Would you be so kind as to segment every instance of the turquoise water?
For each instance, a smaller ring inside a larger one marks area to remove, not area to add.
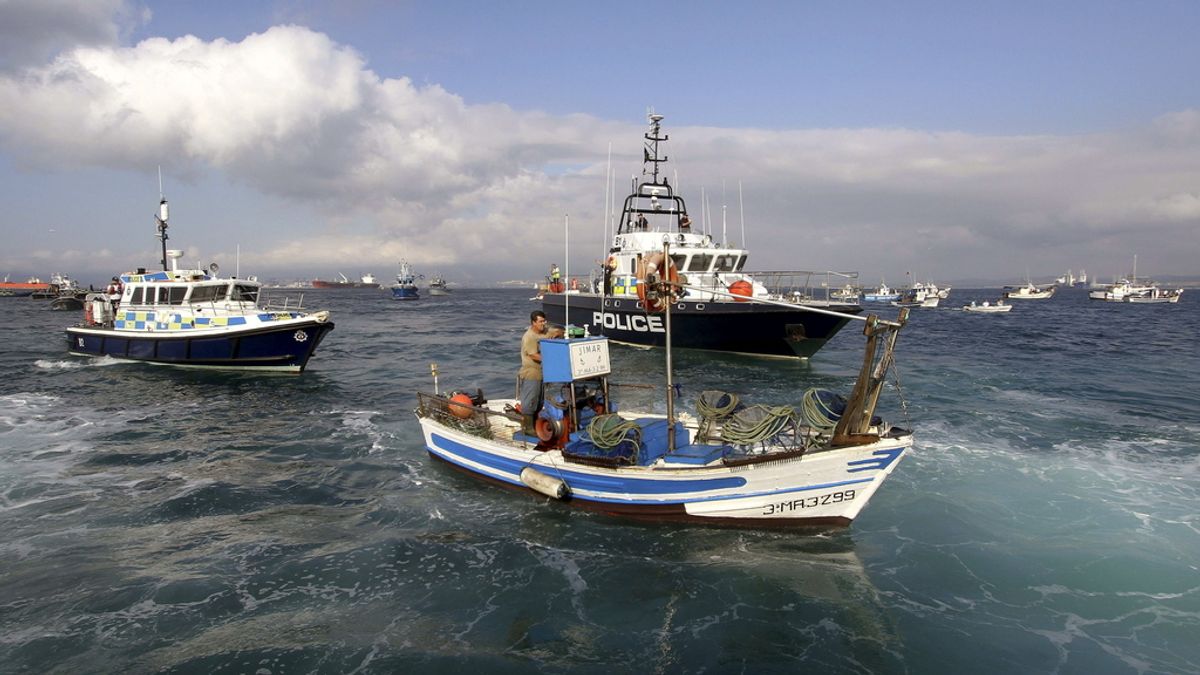
[[[1077,289],[1018,305],[1007,315],[976,315],[945,308],[916,311],[898,346],[899,389],[890,387],[881,413],[917,429],[916,446],[850,529],[828,532],[778,532],[628,523],[479,483],[430,459],[413,414],[416,390],[432,390],[429,363],[439,363],[441,389],[482,387],[493,398],[512,395],[520,336],[534,307],[524,290],[478,290],[398,304],[379,291],[310,291],[307,306],[332,310],[337,325],[301,377],[211,373],[68,357],[61,329],[76,318],[21,298],[0,301],[7,315],[0,335],[0,672],[531,672],[797,672],[1183,673],[1200,671],[1200,468],[1199,302],[1186,294],[1179,305],[1131,306],[1090,302]],[[862,341],[854,324],[807,364],[692,353],[677,353],[674,370],[688,402],[705,389],[726,388],[763,403],[797,402],[805,386],[849,389]],[[662,353],[614,346],[615,380],[652,381],[662,373]],[[995,298],[995,292],[954,290],[950,305]],[[628,407],[651,405],[650,393],[634,391]]]

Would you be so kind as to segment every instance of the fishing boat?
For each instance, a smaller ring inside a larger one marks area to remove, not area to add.
[[[930,294],[917,289],[908,289],[901,294],[898,300],[891,302],[892,306],[914,308],[937,308],[941,299],[936,293]]]
[[[865,291],[863,294],[863,300],[867,302],[890,302],[900,300],[900,292],[887,286],[886,282],[881,279],[881,283],[877,288]]]
[[[30,277],[24,282],[10,282],[6,275],[4,280],[0,282],[0,297],[27,297],[42,293],[50,293],[52,289],[51,285],[43,282],[38,277]]]
[[[979,303],[973,301],[968,305],[962,307],[963,311],[975,313],[1003,313],[1012,310],[1012,305],[1006,304],[1002,299],[993,303],[986,301]]]
[[[394,300],[414,300],[419,299],[419,294],[416,282],[417,277],[412,272],[411,267],[407,261],[401,261],[399,264],[399,270],[396,283],[391,286],[392,295]]]
[[[867,344],[860,373],[847,400],[828,390],[811,389],[803,394],[803,406],[749,404],[730,392],[706,391],[695,400],[695,414],[678,410],[671,374],[672,333],[668,331],[666,385],[652,387],[663,392],[666,414],[622,409],[614,398],[623,385],[611,381],[609,338],[602,336],[565,337],[540,340],[546,403],[532,428],[522,422],[515,399],[487,400],[482,391],[441,393],[431,393],[419,393],[416,413],[431,456],[475,477],[607,514],[641,519],[693,521],[712,524],[754,526],[847,526],[856,518],[913,443],[912,432],[875,417],[875,408],[894,355],[895,341],[909,311],[901,309],[897,321],[885,321],[874,315],[853,317],[866,323]],[[687,288],[662,271],[638,280],[655,299],[667,326],[673,322],[682,290],[709,292],[705,287]]]
[[[661,314],[647,313],[643,289],[638,287],[637,278],[646,257],[660,251],[665,240],[671,241],[673,265],[689,288],[674,307],[674,347],[765,356],[805,359],[812,356],[862,308],[857,303],[833,299],[829,293],[858,278],[854,272],[746,272],[748,250],[725,242],[717,242],[712,234],[696,231],[684,201],[664,173],[666,135],[661,132],[662,115],[651,113],[645,138],[642,179],[635,179],[624,203],[600,271],[589,278],[570,278],[569,282],[547,288],[542,298],[542,308],[551,322],[586,327],[592,335],[604,335],[616,342],[644,346],[665,347],[667,330]],[[832,315],[808,313],[806,306],[836,310]],[[773,305],[750,302],[752,298],[784,301]]]
[[[1053,285],[1043,286],[1038,286],[1027,280],[1026,284],[1017,286],[1005,286],[1003,297],[1007,299],[1047,299],[1051,297],[1055,294],[1057,287]]]
[[[75,311],[82,310],[88,291],[80,287],[76,281],[65,274],[56,273],[51,275],[51,283],[52,293],[50,308],[57,311]]]
[[[431,280],[428,287],[429,294],[432,296],[441,296],[448,295],[451,291],[448,284],[442,276],[436,275]]]
[[[162,250],[162,271],[148,271],[143,268],[121,274],[113,293],[89,293],[84,301],[84,321],[66,330],[68,352],[74,355],[112,358],[192,368],[290,372],[301,373],[326,335],[334,328],[327,311],[307,312],[302,309],[302,300],[269,300],[260,296],[261,284],[251,279],[220,278],[216,262],[205,269],[180,269],[177,262],[184,252],[166,249],[168,202],[161,198],[157,221]]]
[[[314,288],[328,289],[333,288],[361,288],[378,289],[380,286],[373,274],[368,273],[361,276],[359,281],[352,281],[343,274],[338,272],[339,280],[328,280],[316,279],[312,280],[311,285]]]
[[[1137,256],[1134,255],[1133,272],[1128,278],[1122,278],[1111,284],[1089,292],[1089,299],[1111,302],[1123,302],[1135,304],[1173,304],[1178,302],[1183,292],[1183,288],[1167,289],[1161,288],[1159,284],[1149,279],[1138,279],[1136,275]]]

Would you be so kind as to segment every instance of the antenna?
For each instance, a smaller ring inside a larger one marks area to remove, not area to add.
[[[160,196],[159,212],[155,216],[157,228],[157,236],[160,240],[162,253],[161,263],[164,271],[168,271],[166,242],[169,238],[167,232],[169,213],[169,207],[163,191],[161,168],[159,164],[158,169]]]
[[[739,207],[742,235],[742,239],[741,244],[743,248],[748,248],[745,231],[744,208],[742,186],[742,182],[739,178]]]

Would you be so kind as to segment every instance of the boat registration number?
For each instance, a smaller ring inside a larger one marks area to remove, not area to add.
[[[801,498],[793,500],[766,504],[762,515],[772,515],[804,509],[850,501],[855,499],[856,491],[852,489],[851,489],[821,495]]]

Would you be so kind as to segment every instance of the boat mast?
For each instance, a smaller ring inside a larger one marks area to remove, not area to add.
[[[161,172],[161,166],[158,169],[159,176],[160,198],[159,211],[155,218],[157,224],[158,238],[160,239],[162,256],[161,261],[162,267],[164,271],[168,271],[166,243],[168,239],[167,229],[168,225],[169,211],[168,203],[163,192]]]
[[[643,137],[648,141],[644,148],[644,154],[643,177],[647,172],[646,164],[650,165],[650,171],[653,184],[659,185],[659,163],[669,161],[665,155],[660,158],[658,145],[660,141],[669,141],[669,136],[660,136],[661,128],[660,124],[664,116],[660,114],[650,113],[649,117],[651,125],[650,131]]]

